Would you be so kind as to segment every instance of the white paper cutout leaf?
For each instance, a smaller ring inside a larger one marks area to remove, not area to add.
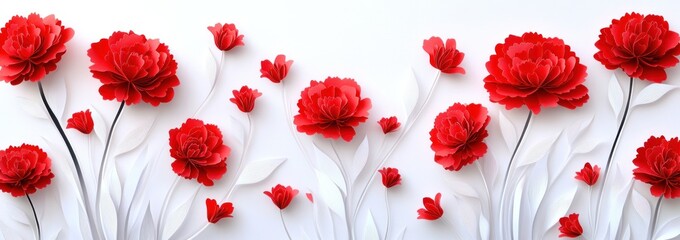
[[[40,100],[35,100],[31,98],[20,97],[19,96],[17,100],[21,110],[22,110],[28,115],[35,118],[42,119],[48,119],[48,115],[47,111],[41,102],[37,102]]]
[[[68,95],[66,85],[66,79],[60,78],[62,79],[52,79],[53,84],[51,84],[51,90],[46,90],[50,94],[46,96],[53,110],[55,115],[59,118],[60,122],[64,118],[67,100]]]
[[[483,214],[480,214],[478,226],[479,226],[479,236],[481,240],[489,240],[490,228],[489,222]]]
[[[578,126],[572,126],[569,130],[567,134],[567,137],[572,146],[576,144],[578,140],[579,141],[583,139],[580,138],[584,137],[584,134],[591,131],[590,129],[593,123],[594,118],[593,114],[590,118],[579,123]]]
[[[677,86],[667,84],[657,83],[652,83],[640,91],[634,101],[633,105],[634,107],[638,106],[652,103],[658,100],[664,96],[672,90],[677,88]]]
[[[346,192],[345,180],[343,177],[341,170],[331,156],[323,151],[318,147],[316,142],[312,142],[314,147],[313,150],[316,157],[317,165],[318,170],[325,173],[325,174],[341,191],[344,195]]]
[[[504,111],[499,111],[498,115],[499,121],[499,126],[504,140],[509,150],[513,150],[517,140],[517,134],[516,129],[512,122],[507,118],[503,112]]]
[[[587,154],[592,152],[596,149],[603,146],[605,144],[602,141],[593,139],[585,139],[587,140],[577,142],[572,153],[574,156],[582,154]]]
[[[455,178],[456,177],[450,177],[448,180],[449,184],[452,188],[454,195],[459,196],[471,197],[472,198],[479,199],[479,195],[477,191],[469,184],[464,180]]]
[[[619,82],[615,74],[612,74],[609,81],[608,88],[608,96],[609,102],[614,114],[615,119],[618,119],[618,117],[621,111],[623,104],[624,97],[623,96],[623,91]]]
[[[119,143],[117,147],[117,152],[116,156],[129,152],[134,150],[141,145],[148,135],[148,133],[153,126],[156,120],[155,116],[154,119],[149,121],[144,121],[143,123],[136,127],[126,134],[126,137],[120,138]]]
[[[633,190],[632,194],[631,195],[631,202],[637,214],[642,218],[643,222],[648,223],[650,222],[651,211],[651,206],[650,204],[645,197],[640,194],[637,190]]]
[[[136,194],[146,185],[142,183],[143,178],[150,162],[147,157],[148,149],[148,144],[141,152],[138,156],[133,166],[125,179],[123,186],[123,192],[121,198],[121,207],[119,207],[119,215],[123,217],[118,221],[125,221],[124,217],[127,217],[123,214],[127,214],[128,209],[132,207],[133,201]]]
[[[677,226],[680,226],[680,217],[675,217],[669,221],[661,227],[659,229],[656,234],[658,236],[657,239],[667,240],[668,239],[677,239],[680,234],[680,228]]]
[[[402,96],[404,109],[406,118],[405,124],[411,121],[411,115],[417,104],[419,97],[420,92],[418,82],[413,69],[409,67],[404,73],[404,76],[400,82],[398,86],[399,96]]]
[[[103,223],[103,228],[106,239],[116,239],[117,223],[117,217],[116,219],[117,214],[115,205],[114,201],[111,197],[111,194],[103,196],[100,200],[101,220]],[[106,183],[102,186],[107,186]]]
[[[407,228],[408,227],[404,227],[397,237],[396,240],[402,240],[404,239]]]
[[[150,206],[147,205],[143,219],[141,225],[139,239],[156,239],[155,226],[155,224],[151,213]]]
[[[166,221],[165,226],[163,230],[162,236],[172,236],[179,228],[182,224],[183,221],[186,217],[196,197],[200,187],[196,187],[196,190],[182,203],[173,210],[166,217]]]
[[[321,198],[330,209],[333,212],[339,216],[343,219],[345,219],[345,214],[343,198],[342,194],[340,190],[337,186],[326,174],[315,169],[316,174],[318,182],[319,194]]]
[[[244,185],[257,183],[265,179],[273,173],[283,162],[288,159],[282,157],[280,158],[275,158],[248,162],[243,171],[237,180],[236,185]]]
[[[374,219],[370,210],[367,213],[365,222],[364,233],[363,239],[368,240],[380,240],[378,232]]]
[[[546,213],[547,215],[547,220],[544,224],[544,229],[548,231],[550,227],[556,223],[558,223],[560,218],[566,216],[570,207],[571,207],[573,201],[576,195],[577,189],[577,184],[572,184],[568,188],[561,190],[562,194],[551,206]]]
[[[566,166],[569,160],[570,145],[563,131],[562,131],[548,153],[548,159],[547,164],[548,168],[549,178],[548,184],[551,185],[560,174],[562,171],[566,170]]]
[[[74,193],[70,192],[68,188],[61,187],[58,185],[53,183],[58,190],[62,213],[65,218],[65,223],[68,228],[71,235],[74,236],[80,236],[82,230],[79,223],[80,223],[78,218],[74,219],[66,216],[76,216],[80,217],[80,209],[78,205],[79,204],[78,200],[74,200]],[[77,198],[80,199],[79,195]]]
[[[536,162],[537,161],[547,154],[549,149],[550,149],[557,138],[555,137],[549,137],[541,141],[540,141],[531,147],[526,149],[526,153],[523,158],[517,158],[517,155],[515,160],[524,159],[518,166],[518,167],[526,166]]]
[[[244,144],[244,140],[246,136],[246,126],[240,121],[234,117],[233,116],[229,116],[229,129],[234,133],[233,135],[238,143],[242,145]]]
[[[108,175],[109,181],[103,184],[102,186],[108,186],[109,188],[109,193],[110,197],[114,204],[115,208],[115,209],[119,209],[121,200],[122,192],[119,173],[118,174],[117,164],[114,163],[112,168]]]
[[[352,179],[357,179],[358,175],[359,176],[366,166],[367,161],[369,156],[369,142],[368,135],[366,135],[359,146],[358,147],[354,155],[352,163],[354,167],[353,175]]]
[[[105,142],[105,138],[107,137],[107,133],[108,125],[105,121],[99,110],[93,106],[90,107],[91,110],[94,126],[93,130],[97,138],[103,146]]]
[[[216,76],[219,62],[218,64],[217,60],[212,53],[212,52],[209,47],[208,49],[207,47],[206,56],[205,68],[207,79],[209,80],[211,88],[213,87],[216,82]]]

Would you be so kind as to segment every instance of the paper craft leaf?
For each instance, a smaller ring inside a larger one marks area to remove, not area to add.
[[[326,174],[315,169],[316,174],[318,182],[319,194],[321,198],[330,209],[333,212],[339,216],[343,219],[345,218],[344,202],[341,191],[336,185]]]
[[[672,90],[676,89],[677,86],[667,84],[659,83],[652,83],[640,91],[634,101],[633,106],[638,106],[652,103],[658,100],[664,96]]]
[[[374,219],[370,210],[367,212],[364,230],[364,235],[363,239],[368,240],[380,240],[378,232]]]
[[[406,122],[411,121],[410,117],[412,113],[415,108],[418,101],[420,92],[418,82],[414,72],[412,68],[408,68],[405,72],[399,85],[399,90],[400,96],[402,96],[405,115]]]
[[[509,150],[513,150],[517,140],[517,134],[516,129],[512,122],[507,118],[503,112],[504,111],[499,111],[498,115],[499,121],[499,125],[502,135],[507,146]]]
[[[609,81],[608,88],[608,96],[609,102],[614,114],[616,120],[618,117],[621,111],[623,104],[623,91],[619,82],[615,74],[612,74]]]
[[[273,173],[281,164],[287,160],[287,158],[281,157],[279,158],[274,158],[257,161],[248,162],[242,172],[240,176],[238,177],[236,185],[244,185],[257,183],[265,179]]]

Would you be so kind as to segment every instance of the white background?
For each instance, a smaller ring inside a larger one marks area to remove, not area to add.
[[[376,121],[385,116],[403,116],[402,96],[395,93],[397,82],[405,78],[410,68],[415,72],[423,98],[435,75],[421,42],[433,35],[457,40],[459,50],[466,54],[462,64],[466,75],[443,75],[421,117],[386,164],[399,168],[404,184],[390,191],[391,239],[407,226],[406,239],[451,239],[453,231],[476,232],[477,200],[454,195],[459,187],[450,181],[465,182],[477,190],[482,186],[476,168],[469,166],[458,172],[448,172],[434,162],[428,134],[436,115],[455,102],[478,102],[489,108],[492,119],[487,142],[494,156],[479,161],[496,161],[500,178],[510,156],[499,127],[498,112],[502,111],[520,130],[527,112],[525,108],[506,111],[499,105],[490,103],[482,81],[487,74],[484,64],[493,52],[494,46],[509,35],[532,31],[564,39],[588,68],[589,103],[575,110],[546,109],[533,119],[524,147],[531,146],[595,116],[586,140],[604,144],[592,152],[564,163],[563,186],[578,186],[577,199],[587,199],[587,189],[573,179],[573,174],[587,160],[603,166],[618,123],[613,114],[608,99],[608,84],[613,72],[625,84],[628,78],[619,71],[609,71],[592,57],[600,29],[629,11],[663,15],[675,31],[680,31],[680,4],[670,1],[389,1],[375,1],[339,1],[333,4],[314,1],[184,1],[180,3],[160,1],[73,2],[69,1],[5,1],[0,10],[0,22],[9,20],[11,16],[36,12],[42,15],[55,14],[64,24],[76,31],[58,68],[43,81],[51,103],[61,109],[60,96],[67,95],[63,126],[70,113],[95,106],[109,125],[119,103],[103,100],[97,91],[100,84],[88,71],[90,64],[86,52],[90,44],[117,31],[131,30],[166,43],[179,64],[178,75],[181,83],[172,102],[155,108],[143,103],[126,108],[113,138],[113,151],[129,138],[128,133],[156,118],[153,127],[139,148],[114,159],[124,176],[138,161],[159,161],[151,169],[150,205],[155,219],[166,192],[176,175],[172,172],[166,146],[168,129],[178,126],[196,110],[208,92],[210,83],[206,69],[208,51],[217,52],[207,26],[220,22],[234,23],[244,36],[245,45],[228,52],[224,70],[215,94],[199,118],[218,125],[226,135],[225,141],[233,150],[230,165],[241,153],[228,120],[230,116],[243,121],[245,116],[230,103],[231,91],[245,84],[263,92],[252,115],[254,120],[253,142],[246,161],[287,156],[287,161],[265,181],[237,189],[231,199],[236,206],[235,217],[210,226],[199,238],[260,239],[285,239],[276,207],[261,193],[279,182],[302,190],[284,214],[293,239],[302,239],[306,234],[313,236],[312,206],[304,197],[304,192],[315,191],[317,180],[288,131],[281,102],[281,87],[259,77],[260,61],[284,54],[295,62],[285,82],[292,103],[310,80],[324,80],[327,76],[352,77],[362,86],[363,94],[374,102],[369,121],[360,128],[354,142],[340,146],[343,158],[350,160],[363,135],[370,134],[372,151],[377,151],[382,139]],[[46,238],[81,238],[77,229],[78,213],[61,213],[59,206],[75,205],[75,183],[66,149],[50,121],[32,116],[31,109],[41,108],[36,83],[24,83],[18,86],[0,83],[0,148],[28,142],[42,146],[52,158],[56,176],[52,185],[33,195]],[[635,108],[631,113],[615,158],[626,178],[630,178],[636,149],[651,135],[679,136],[679,92],[673,91],[655,103]],[[16,221],[33,222],[26,199],[1,195],[0,229],[5,239],[31,238],[31,227],[12,223]],[[193,232],[205,223],[205,197],[220,198],[233,178],[233,164],[229,173],[212,188],[202,188],[188,217],[191,221],[180,230]],[[82,162],[92,193],[96,177],[92,169],[100,163],[101,146],[93,146],[94,157],[88,157],[88,138],[73,130],[66,130]],[[416,221],[416,210],[422,206],[421,197],[433,195],[442,191],[445,215],[455,226],[446,226],[443,222]],[[357,232],[362,235],[366,209],[371,208],[382,238],[386,220],[382,186],[376,181],[360,214]],[[659,227],[680,213],[680,201],[667,200]],[[185,198],[199,186],[196,182],[182,180],[175,198]],[[667,84],[680,85],[680,70],[669,69]],[[645,237],[648,222],[641,222],[632,228],[633,236]],[[636,183],[635,188],[655,206],[647,185]],[[568,211],[586,213],[586,204],[574,203]],[[344,238],[342,221],[336,221],[338,237]],[[557,230],[551,227],[545,237],[556,238]],[[313,138],[301,135],[310,150]],[[636,81],[636,90],[649,84]],[[139,156],[148,145],[148,156]],[[591,228],[583,224],[587,235]]]

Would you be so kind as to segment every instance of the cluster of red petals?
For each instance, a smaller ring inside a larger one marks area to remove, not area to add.
[[[227,217],[232,218],[232,214],[234,210],[233,204],[230,202],[226,202],[218,205],[215,199],[206,198],[206,202],[207,216],[208,222],[213,223],[213,224],[218,222],[222,219]]]
[[[583,232],[583,230],[578,220],[579,214],[575,213],[573,213],[569,215],[561,218],[559,220],[560,227],[559,228],[560,233],[559,237],[574,238],[581,236]]]
[[[599,166],[595,165],[596,166],[593,166],[589,163],[585,163],[584,168],[577,172],[575,178],[582,181],[587,184],[587,185],[592,186],[596,184],[599,177],[600,171],[601,170]]]
[[[389,167],[390,168],[386,167],[379,170],[379,172],[382,177],[382,183],[386,188],[390,188],[401,184],[401,176],[398,169]]]
[[[465,70],[459,66],[462,61],[464,57],[464,53],[460,52],[456,47],[456,43],[455,39],[447,39],[446,45],[441,38],[432,36],[430,39],[424,40],[423,44],[423,48],[429,55],[430,60],[430,64],[435,68],[440,70],[441,72],[449,74],[459,73],[460,74],[464,74]]]
[[[294,197],[298,194],[298,190],[294,189],[290,186],[285,186],[278,184],[270,190],[272,191],[265,191],[264,194],[271,198],[272,202],[281,210],[285,209],[291,202]]]
[[[33,13],[27,17],[15,16],[10,19],[0,31],[0,78],[4,81],[16,86],[26,80],[35,82],[41,80],[50,72],[56,70],[58,63],[67,50],[65,44],[73,37],[74,33],[73,29],[62,26],[61,21],[57,19],[52,15],[42,18],[37,14]]]
[[[311,81],[310,86],[304,89],[301,93],[301,97],[297,103],[299,110],[298,114],[294,116],[294,123],[297,127],[298,131],[310,135],[317,134],[322,134],[326,138],[337,139],[341,137],[347,142],[351,141],[355,134],[354,128],[368,119],[368,112],[372,105],[370,98],[361,98],[361,88],[353,79],[347,78],[341,79],[337,77],[329,77],[324,82]]]
[[[651,185],[651,194],[657,197],[673,198],[680,197],[680,142],[677,137],[667,140],[664,136],[656,137],[652,136],[645,142],[643,146],[637,149],[637,154],[632,163],[637,167],[633,171],[634,178],[643,182]]]
[[[208,124],[204,124],[203,121],[195,119],[188,119],[180,128],[170,129],[169,134],[170,155],[174,159],[172,166],[173,171],[180,176],[189,179],[195,179],[206,186],[213,186],[214,180],[218,180],[226,173],[227,169],[226,160],[230,153],[230,148],[223,144],[223,136],[220,130],[216,125]]]
[[[434,127],[430,132],[431,148],[435,153],[435,161],[444,167],[445,169],[458,171],[464,166],[472,163],[484,155],[487,151],[487,146],[483,141],[488,135],[486,128],[490,121],[487,109],[479,104],[464,104],[456,103],[440,114],[435,118]]]
[[[0,190],[9,193],[15,197],[23,196],[27,194],[35,193],[37,189],[45,188],[49,184],[54,176],[51,170],[51,160],[44,151],[37,146],[24,144],[18,147],[11,146],[4,150],[0,150]]]
[[[396,131],[401,125],[402,124],[398,122],[398,119],[394,116],[387,118],[383,118],[378,121],[378,123],[380,126],[384,134],[385,134]]]
[[[648,15],[644,16],[634,12],[628,13],[619,19],[614,19],[608,27],[601,29],[598,41],[595,44],[599,51],[593,57],[599,61],[608,69],[614,69],[621,68],[628,76],[659,83],[664,81],[668,78],[665,69],[676,65],[679,61],[676,56],[680,55],[680,35],[673,31],[669,30],[669,24],[662,16],[656,15]]]
[[[588,90],[583,84],[587,75],[585,65],[581,64],[579,59],[564,41],[558,38],[546,38],[536,33],[526,33],[521,36],[510,35],[504,42],[496,45],[495,52],[486,64],[489,75],[484,78],[485,88],[489,93],[491,102],[503,104],[508,109],[518,108],[525,105],[535,114],[539,114],[542,108],[553,107],[560,105],[569,109],[574,109],[583,105],[589,99]]]
[[[246,86],[242,86],[240,90],[233,90],[232,92],[235,97],[228,99],[238,107],[241,112],[247,113],[251,112],[254,108],[255,104],[255,100],[262,95],[262,94],[255,89],[252,89]]]
[[[417,211],[418,215],[417,219],[432,220],[436,220],[443,216],[443,210],[440,203],[441,197],[441,193],[437,193],[435,197],[435,199],[428,197],[423,198],[423,200],[424,208],[418,209]]]
[[[94,124],[91,113],[89,109],[86,110],[74,113],[71,118],[67,120],[67,124],[66,128],[68,129],[70,128],[75,129],[79,131],[84,134],[89,134],[93,131]]]
[[[260,71],[261,73],[261,78],[267,78],[271,81],[275,83],[280,83],[287,75],[289,70],[293,63],[293,60],[286,61],[286,55],[277,55],[273,63],[269,60],[265,60],[261,61],[261,67]]]
[[[216,47],[222,51],[229,51],[235,47],[244,45],[243,40],[244,35],[239,35],[238,29],[236,28],[234,24],[224,24],[218,23],[213,26],[209,26],[208,29],[213,35]]]

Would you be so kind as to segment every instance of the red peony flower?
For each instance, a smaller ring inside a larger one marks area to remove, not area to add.
[[[87,53],[93,65],[89,67],[94,77],[100,80],[103,85],[99,88],[99,92],[105,100],[125,101],[128,106],[143,101],[155,106],[171,101],[174,96],[173,87],[178,86],[180,82],[176,75],[177,65],[167,46],[156,39],[148,39],[143,35],[139,35],[131,32],[115,32],[107,39],[102,39],[98,42],[92,44]]]
[[[10,19],[0,31],[0,78],[5,81],[13,85],[17,85],[27,80],[35,82],[41,80],[50,72],[56,70],[57,64],[67,49],[65,45],[74,35],[73,29],[62,26],[61,21],[57,19],[52,15],[42,18],[37,14],[33,13],[27,17],[15,16]]]
[[[267,78],[275,83],[280,83],[287,75],[290,68],[293,63],[293,60],[285,61],[286,55],[277,55],[273,64],[270,60],[265,60],[261,61],[261,68],[260,70],[261,74],[260,78]]]
[[[396,131],[400,126],[401,125],[398,121],[398,119],[394,116],[387,118],[383,118],[378,121],[378,123],[380,126],[384,134],[385,134]]]
[[[187,179],[192,179],[197,178],[198,182],[210,187],[214,184],[213,180],[218,180],[226,173],[227,169],[226,160],[230,153],[230,148],[223,143],[221,130],[217,126],[210,124],[204,124],[203,121],[195,119],[189,119],[179,128],[171,129],[169,132],[170,156],[175,159],[172,165],[173,171],[179,175]]]
[[[230,98],[230,101],[236,105],[242,112],[247,113],[251,112],[255,105],[255,100],[262,95],[262,94],[255,89],[251,89],[246,86],[242,86],[241,90],[233,90],[232,92],[235,98]]]
[[[644,144],[644,146],[637,149],[637,155],[632,163],[637,167],[633,171],[634,178],[648,184],[652,185],[650,190],[652,195],[656,197],[662,196],[666,198],[673,198],[680,197],[680,142],[677,137],[666,140],[665,136],[657,137],[651,136]]]
[[[282,210],[286,208],[291,202],[294,197],[298,194],[298,190],[294,189],[290,186],[285,187],[281,184],[277,184],[276,186],[271,189],[271,191],[265,191],[264,194],[270,197],[272,201],[278,208]],[[308,195],[309,198],[312,195]]]
[[[233,204],[230,202],[226,202],[218,205],[215,199],[206,198],[207,219],[211,223],[217,223],[222,219],[227,217],[232,218],[232,214],[234,210]]]
[[[92,132],[94,125],[90,110],[88,108],[87,110],[74,113],[71,118],[67,120],[67,124],[66,128],[72,128],[77,130],[85,134],[89,134]]]
[[[50,183],[54,175],[51,171],[51,160],[43,150],[37,146],[24,144],[18,147],[11,146],[4,150],[0,150],[0,190],[9,193],[15,197],[23,196],[27,194],[35,193],[37,189],[45,188]]]
[[[467,105],[456,103],[440,114],[435,118],[434,127],[430,132],[431,148],[435,153],[435,161],[444,167],[445,169],[458,171],[464,166],[470,164],[484,155],[487,151],[487,146],[483,141],[488,135],[486,128],[490,121],[486,108],[479,104],[469,104]]]
[[[594,186],[597,181],[599,177],[600,171],[600,167],[596,165],[594,167],[589,163],[585,163],[584,167],[578,172],[576,172],[576,174],[575,178],[584,182],[590,186]]]
[[[226,24],[222,25],[221,23],[218,23],[213,26],[209,26],[208,30],[213,34],[216,47],[222,51],[228,51],[235,47],[239,46],[244,45],[242,40],[244,36],[239,34],[237,29],[234,24]]]
[[[418,215],[417,219],[434,220],[436,220],[443,216],[443,210],[440,204],[441,197],[441,193],[437,193],[434,200],[431,198],[427,197],[423,198],[423,200],[424,208],[418,209]]]
[[[562,238],[562,237],[573,238],[579,237],[583,232],[583,230],[578,220],[579,214],[575,213],[573,213],[569,215],[561,218],[559,220],[560,225],[559,229],[560,233],[559,237]]]
[[[379,171],[382,177],[382,181],[383,185],[387,188],[390,188],[401,184],[401,176],[399,173],[398,169],[394,168],[389,168],[385,167],[380,170]]]
[[[490,93],[490,101],[505,105],[506,109],[518,108],[525,105],[535,114],[540,113],[542,107],[554,107],[558,105],[571,109],[582,106],[589,99],[588,90],[583,84],[587,75],[585,65],[581,64],[579,59],[568,45],[564,44],[563,40],[558,38],[544,38],[541,34],[533,33],[526,33],[521,36],[510,35],[504,42],[496,45],[495,54],[490,56],[490,60],[486,64],[489,75],[484,78],[485,88]]]
[[[675,66],[679,61],[675,56],[680,55],[680,36],[676,32],[669,30],[669,24],[662,16],[654,15],[648,15],[644,16],[634,12],[628,13],[619,19],[612,20],[612,24],[608,27],[601,29],[599,39],[595,44],[599,51],[593,57],[599,61],[608,69],[614,69],[621,68],[628,76],[659,83],[665,81],[667,77],[665,69]]]
[[[445,46],[441,38],[432,36],[430,39],[424,40],[423,45],[423,49],[429,54],[430,58],[430,64],[444,73],[452,74],[456,73],[465,74],[465,70],[459,66],[462,61],[464,57],[464,53],[461,52],[456,49],[456,43],[455,39],[447,39]]]
[[[352,79],[347,78],[341,79],[337,77],[329,77],[323,82],[311,81],[310,86],[304,89],[301,93],[301,98],[296,105],[299,107],[299,114],[294,117],[294,122],[299,132],[303,132],[309,135],[320,133],[326,138],[337,139],[340,137],[347,142],[351,141],[355,133],[354,128],[368,119],[368,112],[372,106],[369,98],[361,98],[361,87]]]

